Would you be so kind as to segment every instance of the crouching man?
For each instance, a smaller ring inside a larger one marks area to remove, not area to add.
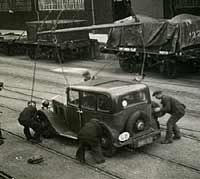
[[[105,162],[104,155],[103,157],[101,146],[101,138],[103,131],[101,124],[97,121],[92,119],[84,125],[82,129],[80,131],[78,137],[79,141],[79,145],[78,149],[76,153],[76,159],[80,161],[81,162],[85,162],[85,153],[86,149],[90,149],[91,151],[91,153],[96,163],[100,164]]]
[[[174,138],[176,140],[181,138],[181,136],[180,131],[176,123],[185,115],[185,105],[180,102],[176,99],[172,97],[165,95],[162,94],[162,91],[155,91],[153,94],[154,97],[160,100],[161,100],[162,108],[160,108],[160,110],[155,111],[163,114],[167,113],[171,115],[167,122],[167,127],[166,136],[164,141],[162,141],[162,144],[165,144],[172,143]],[[173,135],[174,133],[174,137]]]
[[[28,140],[34,143],[39,143],[41,142],[40,138],[41,134],[41,126],[39,120],[37,118],[37,113],[36,102],[32,101],[30,101],[27,103],[27,107],[25,107],[23,111],[20,114],[18,120],[20,124],[24,126],[24,134],[27,140]],[[31,135],[30,128],[35,132],[33,136]]]

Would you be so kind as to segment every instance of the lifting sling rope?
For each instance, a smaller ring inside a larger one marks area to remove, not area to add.
[[[31,102],[33,100],[33,96],[35,85],[36,71],[37,65],[36,61],[38,57],[39,58],[40,54],[39,56],[40,46],[38,38],[37,40],[36,54],[34,58],[33,74],[32,79],[31,96],[31,100],[30,98]],[[69,86],[69,82],[67,77],[65,75],[63,67],[61,58],[59,52],[58,45],[57,41],[58,42],[56,35],[53,35],[53,42],[55,46],[56,54],[57,57],[60,65],[61,65],[63,77],[64,77],[67,88]],[[56,21],[54,25],[51,30],[52,30],[52,32],[57,29],[57,25],[61,16],[63,12],[63,10],[61,10],[58,14],[56,20]],[[46,20],[47,20],[50,15],[52,11],[49,11],[49,12],[45,18],[44,17],[43,22],[39,27],[38,29],[37,27],[37,31],[41,29],[44,25]],[[34,1],[35,3],[35,11],[37,15],[37,19],[38,23],[40,21],[39,14],[39,13],[36,7],[36,1]]]

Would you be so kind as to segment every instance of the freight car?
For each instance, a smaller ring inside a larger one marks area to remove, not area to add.
[[[140,22],[136,23],[134,19],[126,19],[116,22],[118,24],[123,23],[131,25],[118,28],[112,28],[109,33],[108,40],[106,46],[101,52],[107,53],[111,53],[115,54],[119,58],[119,62],[120,66],[124,71],[131,72],[141,72],[142,65],[145,64],[145,69],[149,69],[155,67],[161,72],[165,74],[168,78],[175,78],[180,72],[197,71],[200,66],[200,17],[188,14],[182,14],[169,19],[156,19],[144,16],[137,16]]]
[[[46,58],[50,58],[58,60],[58,58],[63,62],[67,57],[74,58],[72,57],[81,58],[92,58],[96,56],[96,49],[98,46],[98,42],[95,40],[89,38],[89,31],[79,32],[72,32],[60,35],[61,34],[55,35],[50,34],[37,37],[38,30],[49,30],[66,28],[73,27],[77,27],[86,25],[87,21],[85,20],[74,20],[66,19],[64,20],[53,20],[37,21],[33,21],[27,22],[27,31],[14,31],[10,33],[3,33],[0,37],[0,47],[3,52],[9,55],[20,54],[26,53],[32,59],[44,57]]]
[[[60,35],[60,34],[53,35],[53,34],[38,36],[37,35],[38,30],[42,31],[45,30],[50,30],[54,31],[54,29],[60,29],[64,28],[77,27],[86,25],[87,21],[85,20],[74,20],[66,19],[64,20],[53,20],[39,21],[35,21],[27,22],[27,40],[26,47],[28,51],[28,55],[32,58],[35,58],[39,53],[41,57],[43,53],[46,57],[57,59],[59,55],[62,61],[66,58],[70,56],[71,59],[73,56],[81,58],[90,57],[94,57],[95,53],[95,48],[98,44],[96,40],[93,40],[89,38],[89,33],[88,31],[80,32],[73,32]]]

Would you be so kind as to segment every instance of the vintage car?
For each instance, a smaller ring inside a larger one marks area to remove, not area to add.
[[[75,139],[77,139],[77,135],[79,131],[85,123],[92,119],[98,120],[103,126],[104,130],[101,142],[102,142],[102,148],[106,151],[108,155],[113,155],[115,149],[127,145],[133,148],[137,148],[154,141],[159,138],[160,134],[159,126],[152,112],[151,98],[148,86],[139,82],[114,79],[95,79],[82,83],[73,85],[66,89],[67,99],[66,105],[56,100],[52,100],[52,110],[44,109],[39,110],[38,113],[40,120],[51,125],[59,135]]]

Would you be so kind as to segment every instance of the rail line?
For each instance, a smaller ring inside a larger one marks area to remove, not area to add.
[[[195,135],[190,135],[186,134],[183,132],[182,131],[183,137],[188,138],[192,140],[194,140],[200,142],[200,139],[194,136]],[[0,107],[10,110],[16,112],[20,112],[20,111],[14,108],[1,104],[0,103]],[[198,130],[188,129],[190,128],[178,127],[181,129],[187,131],[198,133],[200,133],[200,131]],[[166,129],[166,125],[162,124],[159,125],[162,126],[161,129],[164,130]],[[25,101],[29,101],[27,100],[22,100]],[[1,98],[1,94],[0,96]]]
[[[4,171],[0,170],[0,178],[3,179],[15,179],[15,178],[11,176],[11,175]]]
[[[193,135],[186,134],[183,132],[181,132],[182,136],[185,138],[186,138],[196,141],[200,143],[200,138],[197,137]],[[200,131],[196,130],[186,129],[188,128],[183,128],[179,127],[180,129],[189,131],[193,132],[200,133]],[[167,125],[162,125],[160,126],[165,126],[165,127],[161,127],[161,130],[166,130],[166,126]]]
[[[179,82],[172,82],[166,81],[166,80],[162,82],[163,81],[159,81],[155,80],[157,81],[146,79],[143,81],[151,84],[153,83],[158,84],[165,84],[178,86],[187,87],[200,88],[200,82],[198,82],[198,79],[194,81],[195,80],[187,79],[183,79],[183,81]],[[10,62],[1,61],[1,64],[7,64],[5,65],[16,66],[14,67],[18,66],[19,67],[28,69],[32,70],[32,66],[25,64],[26,65],[22,64],[16,64],[18,63],[13,64]],[[48,68],[42,67],[38,66],[40,67],[37,67],[38,69],[43,71],[47,71]],[[55,72],[48,70],[50,72],[58,74],[59,73]],[[98,69],[98,68],[93,67],[94,71]],[[88,66],[85,66],[83,64],[84,69],[86,67],[88,68]],[[133,79],[132,78],[132,74],[131,77],[129,74],[129,78]],[[126,77],[123,75],[122,75],[121,79],[122,78]],[[184,83],[191,83],[189,84],[183,84],[184,81]],[[164,79],[162,78],[158,78],[162,80]],[[109,62],[108,65],[110,62],[109,60]],[[121,73],[123,74],[125,73]],[[155,76],[154,74],[153,76]],[[175,81],[174,79],[173,81]]]
[[[165,84],[169,85],[180,86],[185,87],[200,88],[200,82],[196,81],[195,82],[193,81],[188,81],[190,80],[186,81],[183,80],[183,82],[171,82],[165,81],[161,82],[163,81],[154,81],[153,79],[151,80],[145,80],[143,81],[151,84],[153,83],[157,84],[161,84],[165,85]],[[191,84],[183,84],[184,81],[186,83],[193,83]]]
[[[14,90],[7,88],[4,87],[3,89],[9,92],[18,94],[30,97],[30,94],[25,93],[15,90]],[[190,109],[186,109],[187,113],[191,115],[196,117],[199,116],[200,116],[200,111],[198,111]],[[36,99],[43,100],[41,99],[45,99],[44,98],[34,95],[33,97]],[[26,101],[28,100],[18,98],[14,98],[12,99],[18,100]],[[51,93],[51,92],[48,94],[52,94],[61,95],[60,93]],[[1,97],[6,97],[11,99],[13,98],[11,97],[9,97],[1,95]],[[47,93],[49,92],[43,91],[41,92]],[[22,88],[28,90],[30,89]],[[46,81],[45,79],[44,81]],[[10,85],[9,87],[11,87]]]
[[[136,153],[141,153],[146,155],[152,158],[161,160],[162,161],[169,163],[186,168],[191,170],[199,174],[200,176],[200,168],[197,168],[193,166],[183,163],[171,159],[167,159],[158,155],[153,154],[143,151],[139,149]],[[76,163],[79,163],[75,158],[69,155],[52,148],[45,146],[41,144],[36,144],[36,145],[44,150],[52,153],[59,156],[69,160],[71,160]],[[121,179],[123,179],[124,178],[114,173],[113,172],[97,166],[92,165],[88,163],[85,163],[86,166],[91,169],[97,171],[95,172],[101,173],[112,178]],[[5,132],[6,132],[11,135],[17,138],[21,138],[19,139],[24,140],[26,139],[16,134],[5,129],[1,129]]]
[[[49,152],[61,157],[62,157],[66,159],[71,160],[76,163],[79,163],[75,158],[69,155],[63,153],[59,151],[43,145],[41,144],[34,144],[36,145],[42,149]],[[117,179],[123,179],[122,177],[115,174],[107,170],[101,168],[97,166],[92,165],[88,163],[85,163],[85,167],[86,166],[91,169],[99,173],[101,173],[107,176]],[[23,138],[23,137],[16,134],[5,129],[1,129],[5,132],[13,136],[22,140],[25,140],[25,138]],[[27,143],[29,143],[28,141]]]

